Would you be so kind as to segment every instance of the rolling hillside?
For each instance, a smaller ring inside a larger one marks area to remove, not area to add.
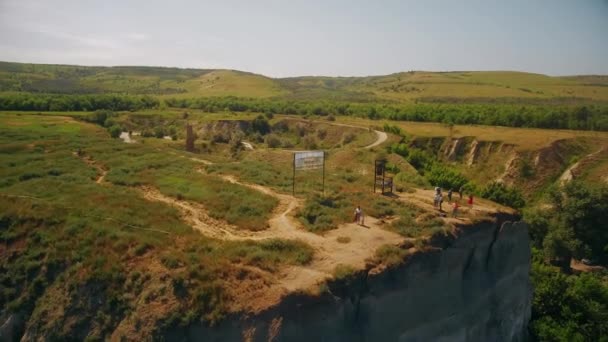
[[[187,69],[156,67],[95,67],[30,64],[0,62],[0,92],[70,93],[91,94],[106,93],[152,95],[176,97],[196,97],[229,96],[299,100],[331,100],[355,102],[419,102],[476,103],[498,102],[507,103],[608,103],[608,76],[584,76],[554,77],[538,74],[502,71],[464,72],[428,72],[420,71],[404,72],[381,76],[357,77],[331,77],[315,76],[280,78],[270,78],[262,75],[232,70]]]

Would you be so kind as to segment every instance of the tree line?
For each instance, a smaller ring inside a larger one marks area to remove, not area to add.
[[[4,94],[0,95],[0,110],[39,111],[93,111],[98,110],[129,111],[156,108],[160,106],[160,101],[154,97],[148,96],[106,95],[99,94],[95,95],[52,95],[48,94],[44,95],[22,93],[20,94]]]
[[[183,99],[174,98],[165,100],[169,107],[199,109],[210,112],[226,111],[241,112],[252,112],[299,115],[343,115],[373,119],[385,119],[401,121],[436,122],[448,124],[474,124],[499,126],[608,131],[608,105],[595,104],[587,105],[528,105],[506,104],[456,104],[434,103],[401,104],[389,103],[357,103],[314,101],[301,102],[266,99],[251,99],[231,97]]]
[[[438,103],[415,103],[410,104],[388,103],[376,103],[317,101],[289,101],[277,99],[260,99],[229,97],[210,97],[190,99],[184,98],[170,98],[162,100],[151,96],[113,95],[52,95],[20,93],[20,94],[0,94],[0,110],[47,111],[86,111],[103,110],[128,111],[155,108],[166,105],[173,108],[198,109],[208,112],[252,112],[278,114],[331,116],[342,115],[372,119],[385,119],[401,121],[436,122],[447,124],[482,125],[557,129],[570,129],[608,131],[608,105],[600,104],[572,105],[537,105],[504,103],[500,104]]]

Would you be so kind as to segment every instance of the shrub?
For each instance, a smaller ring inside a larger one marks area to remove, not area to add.
[[[22,181],[26,181],[31,179],[38,178],[42,177],[42,175],[38,173],[34,172],[25,172],[19,176],[19,180]]]
[[[157,138],[163,138],[165,135],[165,131],[163,127],[159,126],[154,129],[154,136]]]
[[[455,170],[445,166],[437,164],[433,164],[429,171],[425,173],[426,177],[432,185],[441,187],[447,189],[451,188],[454,189],[458,189],[468,183],[468,180],[461,174]]]
[[[120,135],[122,131],[120,127],[118,125],[114,125],[109,128],[109,132],[112,138],[118,138]]]
[[[428,167],[433,163],[434,159],[430,154],[422,150],[417,149],[413,149],[409,151],[407,158],[408,162],[415,168],[419,170],[423,170]]]
[[[338,280],[344,280],[350,278],[354,276],[356,272],[354,268],[348,265],[340,264],[338,264],[335,268],[333,274],[335,279]]]
[[[513,187],[508,187],[502,183],[498,182],[492,182],[485,187],[481,192],[481,196],[501,204],[515,208],[521,208],[525,206],[525,201],[521,192]]]
[[[345,206],[344,201],[340,198],[333,198],[329,197],[325,198],[318,196],[306,201],[306,205],[301,210],[298,215],[305,225],[313,232],[322,231],[333,229],[336,225],[335,221],[341,214],[340,210]]]
[[[267,135],[270,131],[270,126],[267,119],[265,118],[261,115],[258,115],[252,122],[252,128],[253,132],[256,132],[262,135]]]
[[[265,137],[265,142],[269,148],[277,148],[281,146],[281,141],[277,136],[273,134],[270,134]]]
[[[350,132],[346,132],[348,133],[344,133],[342,137],[342,144],[345,145],[353,141],[355,138],[356,137],[354,133]]]
[[[381,262],[389,266],[398,265],[404,262],[404,258],[407,253],[407,251],[393,245],[384,245],[377,249],[375,253],[375,257]]]
[[[317,133],[317,138],[320,140],[324,140],[327,135],[327,131],[328,130],[320,128],[322,129],[318,129],[316,133]]]
[[[392,146],[391,147],[391,152],[395,153],[405,158],[407,158],[409,154],[409,150],[407,145],[403,143],[398,143],[400,144],[395,144]]]
[[[383,132],[391,133],[397,135],[402,135],[402,131],[400,127],[396,126],[397,125],[384,124],[383,130],[385,131]]]
[[[304,148],[309,149],[317,149],[318,145],[317,146],[317,142],[314,136],[306,135],[308,136],[304,137],[303,142]]]

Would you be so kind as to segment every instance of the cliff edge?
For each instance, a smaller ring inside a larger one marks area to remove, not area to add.
[[[367,269],[345,278],[328,282],[320,295],[295,293],[285,298],[278,305],[258,314],[244,316],[234,315],[215,327],[196,326],[168,332],[166,340],[245,341],[498,341],[521,341],[527,338],[527,326],[531,313],[532,288],[529,275],[531,258],[527,225],[511,215],[496,215],[493,219],[458,228],[451,238],[433,242],[426,249],[407,254],[402,263],[395,266],[368,265]]]

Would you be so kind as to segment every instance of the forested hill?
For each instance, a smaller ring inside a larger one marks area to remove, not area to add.
[[[246,72],[232,70],[190,69],[130,66],[120,67],[97,67],[0,62],[0,92],[17,92],[63,94],[105,94],[160,95],[166,97],[205,97],[230,96],[254,98],[276,98],[286,100],[319,100],[353,102],[370,102],[411,103],[415,102],[438,103],[496,103],[553,104],[584,104],[608,103],[608,76],[586,76],[554,77],[538,74],[519,72],[487,71],[455,72],[403,72],[381,76],[357,77],[331,77],[315,76],[280,78],[273,78]]]

